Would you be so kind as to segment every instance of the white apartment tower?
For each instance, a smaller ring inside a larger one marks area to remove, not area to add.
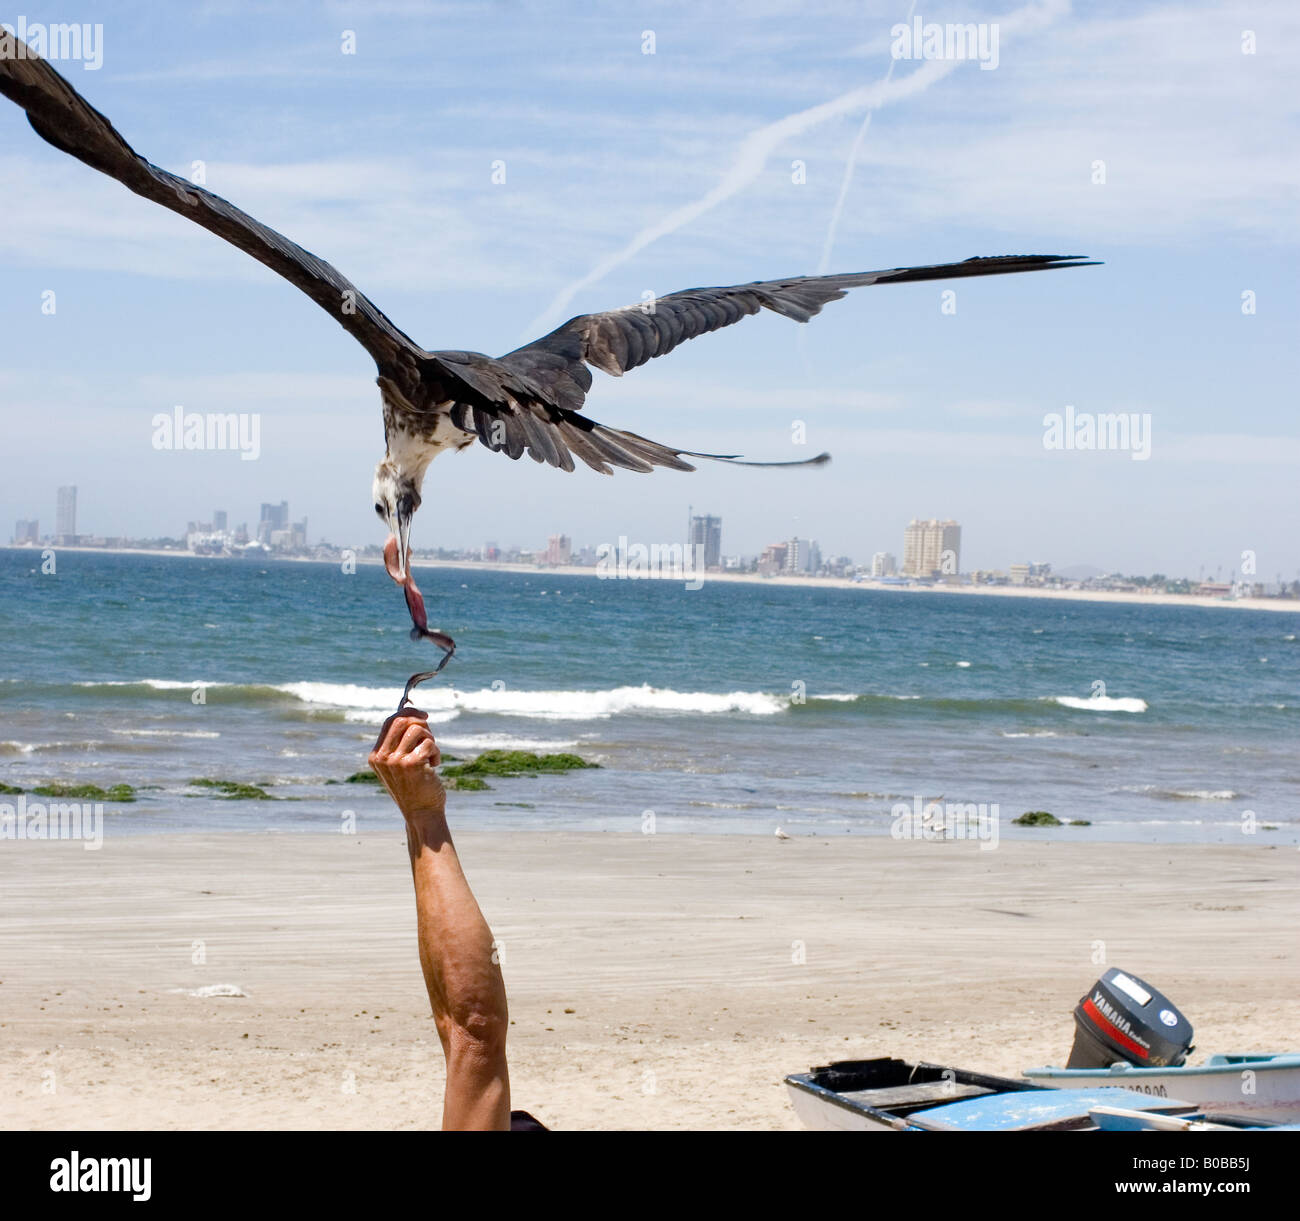
[[[923,520],[915,519],[904,529],[903,573],[908,576],[929,578],[938,576],[955,575],[960,571],[961,526],[955,521]]]

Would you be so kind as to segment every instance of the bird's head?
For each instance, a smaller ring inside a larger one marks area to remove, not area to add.
[[[410,525],[414,514],[421,504],[419,480],[396,466],[389,457],[385,457],[376,468],[372,491],[375,511],[391,533],[384,547],[385,567],[390,577],[399,584],[405,584],[409,579]]]

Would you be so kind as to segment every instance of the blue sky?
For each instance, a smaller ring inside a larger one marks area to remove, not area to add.
[[[204,161],[207,186],[335,264],[423,345],[503,353],[571,315],[690,287],[818,271],[849,155],[868,113],[828,264],[846,271],[1005,253],[1090,254],[1105,267],[959,284],[955,316],[940,311],[941,284],[858,290],[805,327],[768,314],[692,343],[618,381],[597,373],[589,414],[683,447],[785,459],[830,449],[835,463],[815,473],[709,468],[692,475],[566,475],[475,448],[433,464],[415,544],[540,543],[557,530],[584,542],[679,539],[688,505],[724,516],[724,552],[755,552],[772,539],[811,534],[827,553],[897,552],[909,518],[954,517],[964,524],[964,569],[1039,559],[1141,572],[1228,573],[1252,549],[1262,578],[1300,575],[1300,426],[1297,422],[1297,60],[1300,14],[1291,4],[940,4],[917,1],[923,21],[998,23],[999,63],[891,60],[891,27],[909,15],[905,4],[371,4],[25,5],[0,11],[0,21],[103,23],[103,67],[58,66],[142,154],[179,174]],[[0,321],[8,343],[0,384],[5,460],[0,531],[33,514],[50,530],[57,484],[79,485],[81,530],[112,534],[174,533],[218,507],[251,522],[261,501],[284,499],[332,542],[383,541],[368,492],[383,436],[371,359],[322,311],[237,250],[45,145],[7,101],[0,105]],[[262,457],[153,450],[151,417],[179,403],[189,410],[261,412]],[[1151,414],[1152,454],[1045,451],[1043,416],[1065,408]],[[792,445],[793,422],[804,421],[808,448]],[[355,55],[342,54],[343,30],[355,30]]]

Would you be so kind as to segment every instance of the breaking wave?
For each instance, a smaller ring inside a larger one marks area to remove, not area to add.
[[[1148,705],[1145,700],[1133,697],[1118,697],[1096,696],[1084,698],[1068,696],[1049,697],[1051,701],[1065,708],[1098,712],[1112,712],[1141,713],[1147,711]]]
[[[1152,785],[1140,785],[1136,786],[1123,786],[1122,791],[1137,792],[1156,799],[1172,801],[1232,801],[1242,796],[1238,792],[1227,789],[1167,789]]]
[[[742,690],[715,692],[659,688],[646,684],[593,690],[559,689],[527,690],[495,687],[467,690],[433,684],[419,689],[417,705],[429,713],[432,724],[447,723],[466,713],[509,716],[558,721],[593,721],[628,715],[685,715],[767,717],[785,713],[858,716],[970,718],[1002,713],[1041,716],[1044,702],[1065,710],[1135,714],[1147,711],[1147,701],[1136,697],[1012,696],[952,697],[905,693],[830,693]],[[401,696],[401,687],[313,681],[278,684],[244,684],[213,681],[148,678],[40,685],[44,694],[64,692],[83,701],[98,696],[120,702],[173,702],[201,688],[206,705],[281,706],[285,715],[378,724],[394,711]],[[129,730],[131,736],[164,736],[175,731]]]

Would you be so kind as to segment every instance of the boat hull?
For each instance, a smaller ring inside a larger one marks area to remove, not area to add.
[[[1300,1123],[1300,1054],[1239,1054],[1211,1056],[1204,1065],[1156,1068],[1140,1068],[1125,1064],[1097,1069],[1034,1068],[1025,1070],[1023,1076],[1037,1086],[1057,1089],[1114,1086],[1154,1097],[1183,1099],[1205,1111],[1219,1112],[1281,1123]]]

